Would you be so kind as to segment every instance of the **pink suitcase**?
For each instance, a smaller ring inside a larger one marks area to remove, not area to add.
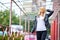
[[[36,35],[31,35],[33,34],[29,35],[25,35],[24,40],[36,40]]]

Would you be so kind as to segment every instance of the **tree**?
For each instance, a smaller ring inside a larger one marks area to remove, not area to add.
[[[7,25],[9,25],[9,20],[10,10],[6,10],[4,11],[0,11],[0,24],[2,24],[5,29],[6,24]],[[12,24],[19,24],[19,15],[17,18],[15,12],[13,10],[12,12]],[[25,18],[24,20],[25,16],[23,14],[21,21],[22,19],[21,23],[22,21],[21,25],[23,26],[24,29],[25,27]],[[35,14],[31,13],[33,14],[28,13],[30,14],[26,14],[30,17],[32,18],[30,19],[34,19]],[[33,22],[34,21],[30,20],[30,32],[33,26]],[[27,22],[27,30],[28,28],[28,20]]]
[[[0,11],[0,24],[2,24],[4,26],[9,25],[9,17],[10,11],[8,10],[4,10],[6,11]],[[19,24],[19,18],[17,17],[16,16],[15,12],[13,10],[12,12],[12,24]]]

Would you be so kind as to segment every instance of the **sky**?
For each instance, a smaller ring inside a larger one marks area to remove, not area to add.
[[[6,6],[5,8],[4,6],[0,4],[0,10],[5,10],[5,9],[8,9],[6,7],[8,7],[10,9],[10,0],[0,0],[0,2],[1,2],[6,4],[4,4]],[[12,10],[14,10],[17,15],[20,15],[20,12],[21,12],[20,9],[15,5],[15,3],[12,4],[13,6],[12,6]],[[46,0],[48,2],[46,3],[47,6],[46,6],[46,9],[52,9],[53,6],[49,4],[54,4],[50,2],[51,0]],[[22,1],[22,0],[19,0],[20,2],[18,2],[18,0],[14,0],[17,1],[18,4],[22,9],[23,1],[25,1],[25,0]],[[27,1],[27,0],[26,1]],[[21,2],[21,3],[20,3]]]
[[[7,9],[6,7],[9,7],[7,8],[10,9],[10,0],[0,0],[0,2],[5,3],[4,5],[7,6],[5,7],[4,6],[0,4],[0,10],[5,11],[3,10]],[[12,3],[12,10],[14,10],[17,15],[20,15],[20,11],[18,7],[17,7],[15,3]],[[16,0],[14,1],[17,1],[18,5],[22,8],[22,6],[21,5],[23,4],[21,0],[20,0],[21,2],[21,4]]]

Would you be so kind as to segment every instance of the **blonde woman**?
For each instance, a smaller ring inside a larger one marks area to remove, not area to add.
[[[50,27],[49,20],[48,19],[53,13],[54,12],[50,10],[46,10],[44,7],[40,7],[38,14],[39,15],[35,17],[34,26],[32,32],[33,33],[36,29],[37,39],[38,40],[45,40],[47,33],[47,28],[45,27]],[[48,14],[46,14],[46,11],[50,13]]]

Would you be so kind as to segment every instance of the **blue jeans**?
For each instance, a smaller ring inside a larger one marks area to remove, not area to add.
[[[47,31],[38,31],[36,32],[37,36],[37,40],[45,40],[47,33]]]

